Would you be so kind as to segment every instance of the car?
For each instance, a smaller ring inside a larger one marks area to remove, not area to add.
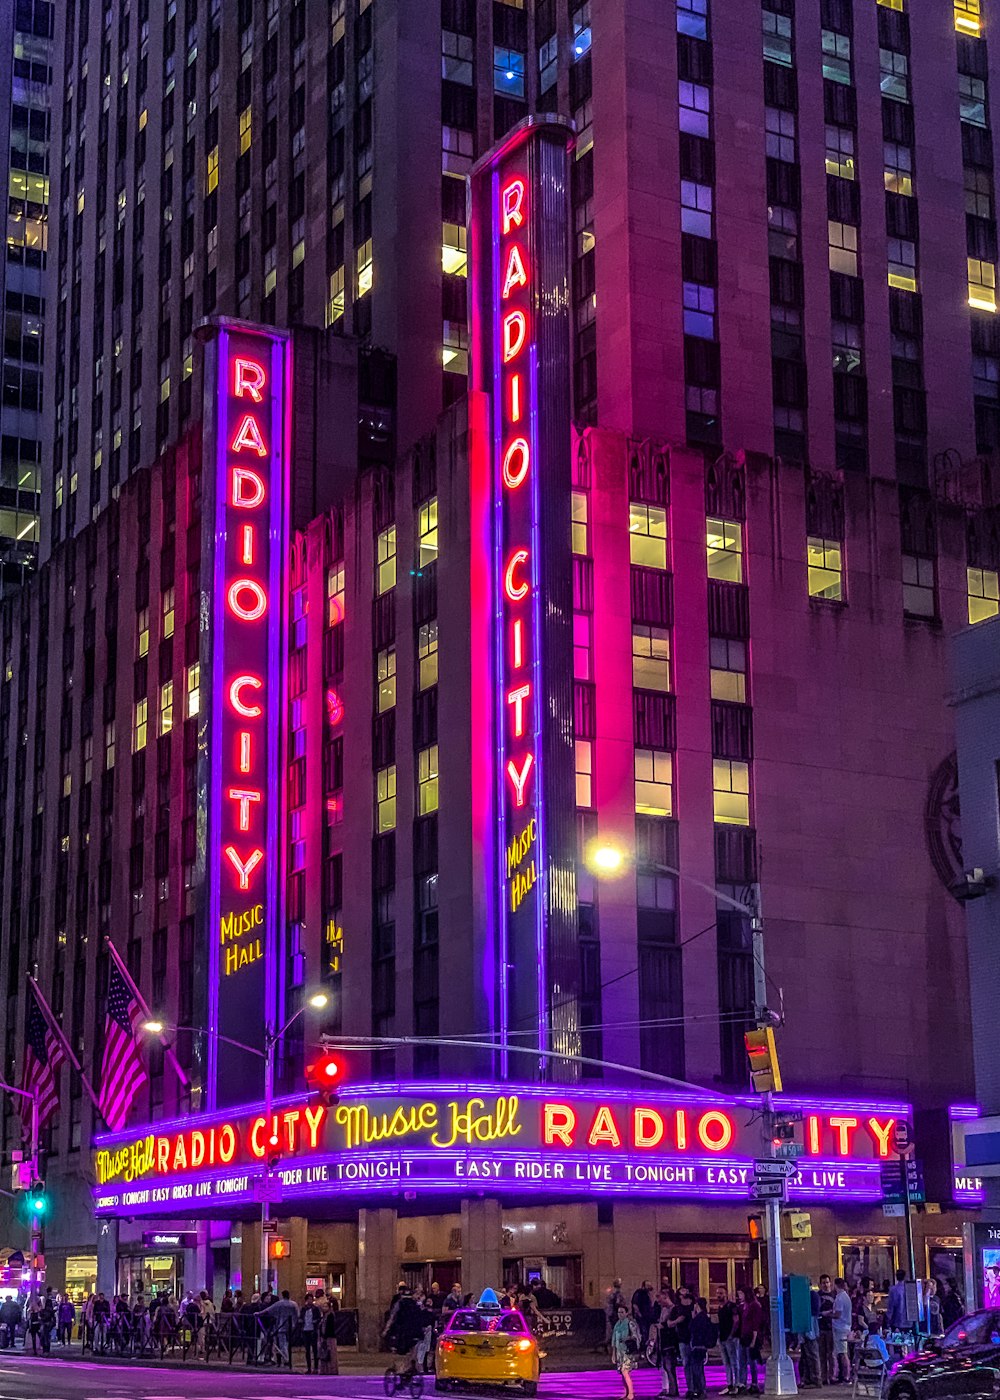
[[[988,1309],[967,1315],[954,1324],[943,1337],[921,1339],[917,1350],[895,1365],[890,1376],[887,1392],[888,1400],[933,1400],[963,1396],[995,1396],[1000,1390],[1000,1311]]]
[[[475,1307],[464,1307],[451,1314],[438,1340],[435,1355],[435,1390],[440,1393],[453,1390],[465,1383],[518,1389],[521,1395],[536,1396],[540,1370],[539,1346],[523,1316],[517,1309],[501,1307],[495,1291],[486,1289]]]

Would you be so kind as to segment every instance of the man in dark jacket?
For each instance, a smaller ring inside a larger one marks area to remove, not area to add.
[[[631,1309],[632,1315],[639,1327],[640,1335],[640,1349],[644,1350],[647,1342],[650,1328],[653,1318],[653,1306],[652,1291],[649,1284],[644,1280],[640,1286],[634,1291],[631,1301]]]
[[[697,1400],[707,1395],[705,1367],[708,1352],[716,1343],[718,1336],[718,1329],[709,1315],[707,1300],[699,1297],[695,1302],[690,1328],[689,1360],[686,1374],[688,1382],[689,1394]]]
[[[15,1344],[17,1329],[21,1321],[21,1310],[16,1300],[12,1298],[7,1298],[0,1307],[0,1349],[13,1348]]]
[[[818,1319],[821,1386],[829,1386],[834,1382],[836,1370],[834,1359],[833,1334],[833,1317],[834,1297],[831,1277],[827,1274],[821,1274],[819,1281],[818,1306]]]

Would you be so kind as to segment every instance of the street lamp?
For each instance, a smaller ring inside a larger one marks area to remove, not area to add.
[[[264,1028],[264,1046],[262,1050],[203,1027],[187,1025],[175,1025],[169,1028],[175,1031],[183,1030],[210,1037],[264,1059],[264,1102],[265,1122],[269,1133],[264,1161],[264,1177],[261,1206],[261,1249],[260,1284],[263,1293],[268,1275],[268,1238],[264,1229],[270,1202],[271,1152],[279,1146],[279,1140],[273,1121],[272,1105],[275,1054],[277,1045],[295,1022],[309,1009],[322,1010],[328,1003],[329,997],[323,992],[316,992],[277,1030],[271,1022],[266,1022]],[[156,1019],[143,1022],[141,1029],[151,1034],[160,1035],[168,1028],[162,1021]]]

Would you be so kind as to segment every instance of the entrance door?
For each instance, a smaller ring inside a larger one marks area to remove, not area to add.
[[[669,1240],[661,1237],[660,1250],[661,1285],[675,1290],[682,1286],[688,1288],[695,1297],[706,1297],[712,1304],[723,1287],[733,1296],[737,1288],[750,1289],[754,1284],[754,1271],[748,1242],[742,1240],[686,1241]]]

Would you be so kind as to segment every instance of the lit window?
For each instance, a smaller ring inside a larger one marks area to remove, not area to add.
[[[807,541],[808,587],[809,596],[831,601],[843,601],[843,567],[842,546],[840,541],[810,536]]]
[[[968,269],[968,302],[971,307],[992,312],[996,312],[996,267],[993,263],[980,259],[969,257],[967,261]]]
[[[672,816],[672,755],[667,751],[651,749],[636,748],[634,758],[635,780],[635,809],[637,813],[664,816]]]
[[[217,145],[208,152],[207,161],[206,194],[212,193],[218,187],[219,149]]]
[[[143,750],[146,744],[148,713],[148,700],[144,698],[134,703],[133,739],[133,753]]]
[[[767,107],[765,113],[766,155],[787,163],[793,163],[797,160],[796,139],[796,118],[794,113],[781,108]]]
[[[741,523],[719,518],[708,518],[706,524],[708,571],[709,578],[739,583],[743,580],[743,533]]]
[[[105,727],[105,770],[113,769],[115,762],[116,740],[116,721],[109,721]]]
[[[574,657],[573,674],[576,679],[591,680],[591,620],[588,614],[575,613],[573,619],[573,649]]]
[[[640,502],[630,502],[630,561],[635,565],[663,570],[667,568],[666,549],[666,511],[664,507],[648,505]]]
[[[512,49],[494,46],[494,91],[505,96],[525,97],[525,54]]]
[[[333,626],[343,621],[345,614],[344,600],[345,590],[345,567],[343,562],[337,562],[328,568],[326,579],[327,605],[327,626]]]
[[[576,739],[575,744],[575,763],[576,807],[581,808],[591,808],[593,804],[593,745],[591,741]]]
[[[173,726],[173,681],[168,681],[160,686],[159,695],[159,735],[169,734]]]
[[[589,551],[588,500],[586,492],[580,491],[572,491],[572,553],[580,555],[587,555]]]
[[[704,85],[681,80],[679,84],[679,124],[681,130],[701,137],[709,138],[710,89]]]
[[[887,245],[888,269],[888,282],[890,286],[914,293],[917,289],[916,260],[916,244],[910,240],[895,238],[889,238]]]
[[[346,303],[345,288],[345,270],[343,264],[330,274],[326,319],[327,326],[334,325],[344,315]]]
[[[685,334],[704,339],[715,339],[715,323],[716,295],[714,287],[698,283],[683,282],[683,321]]]
[[[244,154],[249,150],[252,143],[252,108],[248,106],[239,114],[239,144],[240,154]]]
[[[447,320],[443,322],[442,366],[450,373],[467,376],[469,372],[469,338],[467,325],[456,321]]]
[[[749,826],[749,766],[746,762],[715,758],[713,764],[714,821],[718,823]]]
[[[937,616],[936,595],[935,562],[932,557],[903,553],[902,559],[903,603],[905,614],[916,617],[933,618]]]
[[[986,88],[984,80],[960,72],[959,82],[960,117],[962,121],[984,128],[987,126],[986,102]]]
[[[823,72],[824,78],[842,84],[850,84],[852,80],[851,71],[851,42],[849,36],[830,30],[822,30]]]
[[[1000,359],[994,356],[974,356],[972,361],[973,369],[974,394],[978,398],[997,400],[1000,396]]]
[[[833,357],[833,367],[836,372],[844,374],[860,373],[863,362],[862,329],[858,324],[851,322],[834,321],[831,326]]]
[[[632,662],[633,686],[638,689],[670,691],[670,638],[668,629],[632,623]]]
[[[356,249],[356,273],[357,295],[360,299],[371,290],[373,283],[373,262],[372,239],[368,238]]]
[[[913,196],[913,154],[910,147],[887,141],[884,145],[884,183],[887,191],[906,196]]]
[[[797,260],[799,253],[798,226],[798,214],[795,209],[779,205],[768,205],[768,244],[770,256],[793,260]]]
[[[137,616],[137,653],[140,658],[148,655],[149,643],[149,612],[148,607],[140,610]]]
[[[84,786],[92,781],[93,773],[93,760],[94,744],[93,735],[85,737],[83,749],[83,780]]]
[[[439,803],[439,760],[438,745],[434,744],[419,750],[417,767],[418,773],[418,815],[425,815],[437,811]]]
[[[193,662],[186,669],[186,717],[191,718],[199,714],[200,704],[200,662]]]
[[[572,41],[573,61],[583,56],[591,48],[592,40],[590,0],[586,0],[573,13],[571,18],[572,26]]]
[[[977,37],[981,35],[983,27],[982,19],[981,0],[954,0],[954,21],[955,27],[959,32]]]
[[[904,11],[904,0],[877,0],[877,4],[890,9],[900,12]]]
[[[967,213],[990,220],[993,216],[992,171],[966,166],[964,173],[965,209]]]
[[[708,25],[707,16],[708,0],[677,0],[677,28],[678,32],[703,40],[708,38]]]
[[[174,629],[175,607],[175,590],[172,585],[162,593],[162,635],[165,640],[173,636]]]
[[[473,42],[471,37],[445,29],[442,32],[442,79],[468,86],[473,86]]]
[[[468,255],[467,250],[467,228],[463,225],[444,222],[442,226],[442,271],[447,274],[467,276]]]
[[[394,646],[378,652],[376,662],[376,674],[377,694],[376,699],[377,713],[382,714],[394,707],[396,703],[396,654]]]
[[[829,262],[830,270],[850,276],[858,276],[858,227],[830,219],[828,223]]]
[[[765,8],[762,13],[763,39],[763,54],[765,59],[785,66],[792,66],[792,17],[777,14]]]
[[[396,768],[394,764],[378,770],[376,777],[376,822],[377,832],[384,833],[395,829],[396,821]]]
[[[745,642],[726,638],[710,637],[710,690],[712,699],[737,703],[745,703],[747,698],[747,654]]]
[[[710,185],[681,179],[681,222],[682,232],[710,239],[712,233],[713,190]]]
[[[418,565],[422,567],[433,562],[438,556],[438,500],[436,496],[431,498],[420,506],[418,512]]]
[[[825,129],[826,133],[826,150],[825,165],[827,174],[850,180],[855,180],[855,155],[854,132],[848,128],[835,125],[827,125]]]
[[[905,102],[909,102],[909,85],[908,60],[905,54],[891,49],[880,48],[880,82],[882,95],[891,99]]]
[[[423,691],[438,683],[438,624],[436,620],[420,625],[418,633],[418,690]]]
[[[967,572],[968,614],[970,624],[974,624],[998,615],[1000,611],[1000,575],[997,570],[968,567]]]
[[[394,523],[378,534],[376,545],[376,593],[379,597],[394,587],[396,582],[396,528]]]

